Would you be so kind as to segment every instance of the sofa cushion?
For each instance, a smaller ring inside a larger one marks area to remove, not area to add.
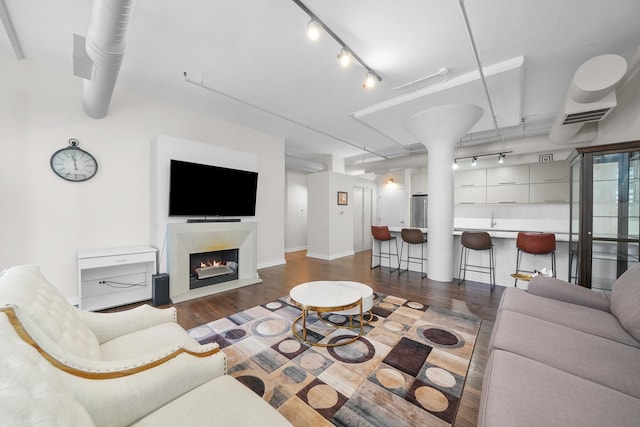
[[[498,313],[489,345],[490,350],[497,349],[508,351],[537,361],[635,397],[640,398],[640,363],[639,350],[633,347],[519,313],[503,310]]]
[[[528,293],[565,302],[592,308],[608,312],[610,312],[610,302],[609,297],[605,294],[555,278],[541,275],[536,275],[531,280],[527,288]]]
[[[640,341],[640,264],[636,264],[620,276],[614,284],[610,300],[610,310],[617,318],[626,331]]]
[[[640,400],[595,383],[512,353],[496,350],[490,354],[484,374],[478,420],[478,427],[508,427],[529,425],[565,427],[569,426],[592,427],[633,425],[640,419]]]
[[[42,274],[37,266],[17,266],[6,269],[0,278],[0,306],[11,305],[15,306],[25,329],[29,332],[44,349],[55,354],[57,347],[79,357],[98,360],[100,356],[99,344],[94,334],[80,319],[78,309],[68,303],[64,296]]]
[[[610,313],[601,310],[547,298],[540,297],[518,288],[505,288],[498,310],[507,310],[517,312],[578,330],[629,345],[640,348],[640,343],[631,336],[620,324],[617,318]]]
[[[289,427],[293,426],[282,415],[259,396],[230,375],[224,375],[206,383],[164,406],[131,426],[138,427],[168,425],[178,426],[183,425],[193,427],[205,427],[214,425],[239,427],[250,426]]]
[[[53,368],[37,351],[18,337],[5,314],[0,312],[0,383],[0,425],[5,426],[94,426],[91,418]]]

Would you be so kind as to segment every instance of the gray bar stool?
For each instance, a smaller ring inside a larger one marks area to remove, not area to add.
[[[479,273],[489,274],[490,278],[491,291],[493,291],[495,284],[495,266],[493,246],[491,236],[486,232],[464,231],[461,236],[461,245],[462,245],[458,278],[458,285],[465,281],[466,271],[471,271]],[[479,251],[489,250],[489,266],[486,266],[468,263],[469,250]]]
[[[373,264],[376,257],[374,247],[372,247],[372,254],[371,267],[372,269],[380,266],[381,259],[384,258],[389,260],[389,266],[391,269],[391,261],[393,254],[398,259],[398,268],[392,268],[390,272],[396,271],[399,267],[399,257],[398,253],[397,240],[396,236],[392,236],[387,226],[376,226],[372,225],[371,230],[373,241],[373,245],[378,241],[378,265]],[[382,252],[382,242],[388,242],[388,248],[387,252]],[[391,241],[394,241],[396,250],[395,254],[391,252]]]
[[[422,279],[427,275],[424,272],[424,262],[427,259],[424,254],[424,246],[427,241],[420,229],[414,228],[403,228],[401,231],[401,237],[402,241],[401,246],[399,264],[399,275],[409,270],[409,263],[421,264],[421,269]],[[406,259],[407,267],[404,271],[401,268],[403,248],[406,242],[407,246],[407,255]],[[421,257],[411,256],[411,245],[420,245],[421,251]]]
[[[551,255],[551,266],[553,277],[556,277],[556,266],[555,257],[556,241],[555,234],[551,233],[518,232],[516,243],[517,251],[517,256],[515,278],[514,286],[517,286],[518,277],[517,276],[520,272],[535,273],[535,271],[524,270],[520,269],[520,265],[522,254],[543,255]]]

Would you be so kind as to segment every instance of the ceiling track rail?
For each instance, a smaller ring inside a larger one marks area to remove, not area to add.
[[[467,32],[471,45],[476,63],[490,110],[493,121],[494,126],[497,136],[501,136],[498,126],[496,117],[491,100],[486,81],[479,57],[477,49],[469,21],[464,4],[464,0],[458,0],[459,4],[461,13],[462,14]]]
[[[255,109],[262,112],[294,124],[317,133],[348,145],[387,160],[388,157],[371,150],[364,146],[359,145],[317,128],[286,116],[272,111],[258,105],[249,102],[242,99],[206,85],[204,83],[193,80],[189,78],[187,72],[183,72],[184,80],[188,83],[209,91]]]

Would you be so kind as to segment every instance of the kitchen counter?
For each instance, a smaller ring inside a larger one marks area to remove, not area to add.
[[[487,231],[492,238],[496,263],[496,284],[502,286],[514,286],[515,281],[510,275],[515,272],[517,250],[515,243],[519,231],[542,232],[541,230],[521,230],[490,228],[468,228],[454,228],[453,234],[454,238],[453,270],[454,282],[458,274],[461,248],[460,237],[463,231]],[[556,259],[557,277],[564,280],[568,280],[569,247],[569,233],[565,231],[544,230],[544,232],[556,234]],[[540,271],[544,268],[550,269],[551,265],[550,255],[537,255],[523,254],[521,268],[530,271],[536,270]],[[488,251],[470,251],[469,258],[469,264],[475,264],[488,265]],[[466,278],[470,281],[489,283],[489,275],[477,273],[468,272]],[[397,237],[399,248],[402,243],[400,236],[401,230],[408,227],[389,227],[391,234]],[[409,264],[409,270],[420,272],[419,265]],[[526,288],[527,282],[519,280],[517,283],[518,287]],[[422,232],[428,236],[428,228],[419,228]],[[417,255],[419,248],[414,246],[413,249]],[[388,260],[383,260],[383,265],[388,266]],[[425,265],[425,272],[429,267]],[[403,267],[407,268],[403,261]]]

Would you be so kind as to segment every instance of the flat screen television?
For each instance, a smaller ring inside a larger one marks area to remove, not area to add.
[[[195,163],[171,159],[170,168],[169,216],[255,216],[258,173],[254,172]]]

